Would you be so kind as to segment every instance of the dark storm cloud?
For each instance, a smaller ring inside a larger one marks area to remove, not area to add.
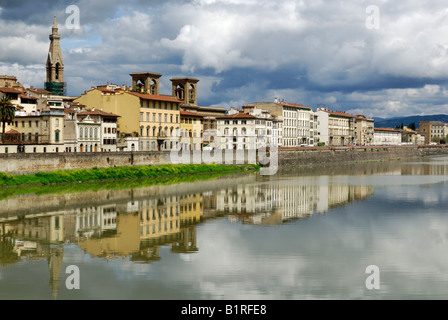
[[[79,94],[93,85],[114,81],[129,84],[129,73],[137,71],[154,71],[164,75],[162,84],[168,88],[170,76],[192,76],[200,79],[200,104],[219,105],[237,105],[278,97],[314,107],[318,104],[329,104],[335,109],[351,108],[358,112],[382,113],[375,116],[384,116],[437,111],[448,112],[447,98],[448,66],[448,14],[445,1],[435,0],[425,3],[409,0],[397,2],[368,1],[309,1],[287,0],[282,1],[254,0],[134,0],[130,1],[102,0],[11,1],[3,0],[0,4],[0,41],[4,44],[0,49],[0,73],[20,72],[25,78],[23,82],[39,86],[35,81],[36,66],[45,62],[53,15],[58,18],[67,79],[72,79],[71,94]],[[379,6],[381,21],[379,31],[366,28],[366,7],[372,4]],[[70,30],[64,25],[68,15],[65,11],[70,4],[80,7],[80,30]],[[33,64],[35,69],[26,71]]]

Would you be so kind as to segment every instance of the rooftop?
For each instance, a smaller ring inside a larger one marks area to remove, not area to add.
[[[77,114],[80,116],[95,115],[103,116],[104,117],[122,117],[120,116],[115,114],[109,113],[99,110],[92,110],[88,111],[84,111]]]
[[[19,91],[15,89],[6,87],[0,87],[0,92],[7,93],[23,94],[22,93],[22,91]]]
[[[375,131],[379,131],[392,132],[396,132],[400,133],[400,131],[396,129],[388,128],[374,128]]]
[[[180,111],[180,115],[182,116],[186,116],[201,117],[205,117],[204,115],[197,113],[185,111]]]
[[[180,100],[179,100],[171,96],[161,95],[141,94],[142,93],[133,92],[129,92],[129,94],[133,95],[145,100],[162,101],[172,102],[181,103],[184,101]]]

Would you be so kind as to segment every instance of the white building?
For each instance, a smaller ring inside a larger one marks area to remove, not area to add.
[[[373,145],[380,146],[386,146],[401,145],[402,141],[402,136],[401,131],[393,129],[387,128],[375,128],[374,137],[374,141]]]
[[[120,116],[93,109],[89,111],[82,111],[78,109],[65,109],[65,117],[64,121],[65,133],[64,139],[65,149],[66,152],[117,152],[117,120]]]
[[[316,112],[318,116],[318,133],[320,142],[324,143],[328,146],[346,146],[355,142],[355,116],[343,112],[331,111],[326,108],[318,108]]]
[[[299,147],[303,145],[309,145],[311,146],[316,144],[315,137],[316,133],[315,128],[315,116],[313,111],[311,108],[298,104],[281,101],[276,100],[274,103],[268,102],[256,102],[254,105],[264,110],[266,110],[278,118],[278,120],[282,121],[282,128],[281,132],[282,140],[281,147]]]
[[[274,117],[267,111],[259,109],[254,106],[243,106],[244,112],[241,110],[231,109],[228,115],[217,118],[217,129],[219,133],[220,143],[220,149],[235,150],[252,150],[267,147],[275,147],[278,140],[278,123]]]

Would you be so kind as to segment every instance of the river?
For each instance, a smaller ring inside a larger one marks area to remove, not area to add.
[[[231,175],[210,178],[202,176],[182,180],[153,182],[144,180],[79,185],[0,190],[0,300],[92,300],[259,300],[351,299],[448,299],[448,201],[447,197],[448,157],[436,157],[425,159],[333,165],[317,167],[281,169],[276,176],[261,176],[257,174]]]

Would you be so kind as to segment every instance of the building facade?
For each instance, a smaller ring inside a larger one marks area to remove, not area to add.
[[[253,104],[261,109],[266,110],[281,121],[281,131],[282,141],[279,147],[289,147],[312,146],[317,143],[316,138],[315,114],[311,108],[301,105],[277,100],[273,103],[267,102],[257,102]]]
[[[64,152],[64,112],[47,110],[41,112],[27,113],[23,111],[16,111],[15,119],[12,124],[7,126],[5,136],[0,145],[0,153],[57,153]]]
[[[374,144],[372,145],[379,146],[396,146],[401,145],[402,141],[402,136],[400,130],[393,129],[387,128],[375,128],[374,139]]]
[[[425,136],[425,144],[429,144],[433,142],[440,142],[440,140],[444,140],[447,138],[448,132],[448,124],[440,121],[421,121],[420,123],[419,132],[420,134]]]
[[[318,108],[316,112],[318,116],[318,131],[320,142],[328,146],[347,146],[355,143],[355,116],[342,112],[331,111],[326,108]]]
[[[355,144],[362,146],[369,146],[373,144],[374,136],[374,119],[370,119],[366,117],[363,115],[357,115],[355,119]]]

